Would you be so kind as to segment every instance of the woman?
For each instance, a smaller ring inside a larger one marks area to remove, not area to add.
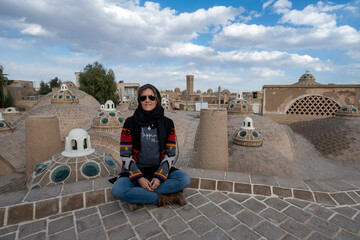
[[[176,138],[174,124],[172,120],[164,116],[164,110],[160,103],[161,96],[158,90],[152,84],[145,84],[138,90],[138,106],[133,115],[125,121],[121,135],[120,154],[123,164],[122,170],[112,189],[113,196],[117,199],[134,204],[147,203],[161,205],[177,203],[175,204],[185,205],[186,201],[180,192],[190,184],[190,177],[187,173],[172,166],[176,156]],[[136,205],[132,205],[132,210],[136,210]]]

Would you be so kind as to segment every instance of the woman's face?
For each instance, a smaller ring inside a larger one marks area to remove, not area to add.
[[[143,90],[141,94],[140,95],[140,99],[142,108],[146,111],[152,111],[156,106],[158,100],[153,98],[155,98],[155,95],[153,91],[149,88],[148,88],[144,90]],[[146,99],[143,101],[141,101],[143,97],[141,96],[146,96]],[[150,98],[154,99],[153,101],[151,100],[150,99]]]

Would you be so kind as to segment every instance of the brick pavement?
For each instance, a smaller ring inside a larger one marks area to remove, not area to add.
[[[176,205],[158,208],[152,205],[141,205],[138,210],[130,213],[128,204],[118,201],[114,201],[83,209],[63,213],[33,221],[28,221],[0,228],[0,239],[135,239],[273,239],[360,239],[360,204],[343,207],[324,207],[312,202],[296,200],[290,201],[279,198],[258,196],[248,194],[232,193],[194,189],[187,189],[183,192],[188,202],[187,206],[181,207]]]
[[[100,179],[34,190],[9,193],[0,197],[0,239],[141,239],[329,239],[360,239],[360,192],[356,178],[351,181],[333,179],[320,182],[322,187],[329,190],[318,192],[328,197],[331,201],[317,201],[315,192],[302,180],[290,179],[284,186],[276,177],[241,175],[236,176],[227,172],[192,169],[187,169],[192,177],[192,186],[184,191],[188,204],[182,207],[175,205],[159,208],[153,205],[140,205],[138,210],[130,212],[128,203],[113,200],[110,191],[110,186],[105,179]],[[301,199],[310,197],[308,193],[315,197],[309,200]],[[256,190],[256,186],[260,186],[260,190]],[[236,188],[239,183],[242,187]]]

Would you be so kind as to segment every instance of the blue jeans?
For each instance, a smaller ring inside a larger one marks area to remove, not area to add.
[[[178,192],[186,188],[190,183],[190,178],[189,174],[181,170],[177,170],[169,174],[168,178],[162,183],[152,192],[145,189],[141,187],[136,181],[132,182],[128,177],[122,177],[117,180],[114,184],[112,189],[112,193],[115,198],[125,202],[140,204],[146,204],[144,203],[153,204],[158,204],[158,197],[157,193],[162,194],[166,194]]]

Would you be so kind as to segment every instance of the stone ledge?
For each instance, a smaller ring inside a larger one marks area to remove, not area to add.
[[[111,202],[116,201],[112,195],[111,190],[112,185],[107,182],[108,178],[102,178],[77,183],[80,187],[76,190],[76,184],[70,185],[60,185],[25,191],[14,192],[5,194],[0,197],[0,227],[8,226],[24,222],[36,220],[63,213],[84,209]],[[272,185],[259,183],[266,179],[276,179],[276,177],[262,177],[255,174],[256,181],[252,182],[252,177],[253,176],[240,173],[240,181],[230,181],[227,177],[226,171],[224,174],[211,171],[207,171],[204,175],[202,169],[191,169],[192,174],[191,183],[189,187],[193,189],[219,191],[233,193],[238,193],[276,197],[284,199],[295,199],[308,201],[322,205],[338,207],[339,206],[356,205],[360,204],[360,188],[348,188],[350,183],[346,183],[344,191],[324,190],[329,188],[319,188],[323,191],[314,191],[309,186],[306,190],[299,180],[293,181],[297,187],[282,187],[277,183]],[[338,187],[344,183],[343,179],[338,185],[333,178],[330,182]],[[214,177],[210,178],[199,177],[203,175]],[[231,173],[233,178],[235,178],[234,173]],[[247,176],[250,177],[247,182]],[[327,180],[322,182],[323,185]],[[305,181],[303,182],[307,186]]]

